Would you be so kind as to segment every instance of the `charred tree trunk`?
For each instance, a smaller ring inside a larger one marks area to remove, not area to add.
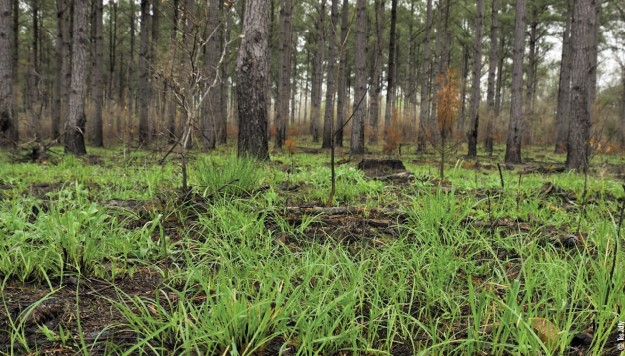
[[[371,134],[368,141],[372,144],[377,144],[379,127],[379,117],[380,111],[379,106],[381,89],[381,70],[383,58],[383,40],[384,18],[384,0],[375,0],[375,40],[375,52],[373,56],[371,75],[371,88],[369,92],[369,120],[371,128]]]
[[[69,98],[69,111],[65,129],[65,152],[77,155],[82,155],[86,154],[86,150],[84,136],[86,120],[85,113],[86,83],[87,72],[88,30],[88,3],[85,1],[74,1],[73,22],[72,66],[71,77],[71,90]]]
[[[336,92],[336,66],[338,46],[339,39],[337,37],[336,26],[338,22],[338,0],[331,0],[331,20],[329,26],[330,30],[328,32],[328,61],[326,74],[327,78],[326,87],[326,93],[323,134],[322,148],[331,148],[332,144],[332,135],[334,131],[334,103]]]
[[[512,84],[510,118],[507,141],[505,158],[505,162],[515,164],[522,163],[521,152],[521,143],[523,123],[522,97],[523,63],[525,28],[525,23],[524,18],[525,14],[526,0],[517,0],[516,7],[515,21],[514,42],[513,63]]]
[[[246,0],[243,28],[244,37],[241,42],[237,64],[237,87],[239,122],[238,147],[238,156],[248,156],[263,160],[269,160],[267,136],[267,127],[266,80],[268,73],[268,60],[267,56],[268,36],[268,25],[269,5],[267,0]]]
[[[139,126],[138,131],[140,144],[144,145],[149,143],[150,139],[150,133],[148,113],[149,107],[149,63],[148,59],[149,53],[149,0],[141,0],[140,9],[140,26],[139,61],[138,99],[138,106]]]
[[[395,82],[396,42],[396,36],[397,32],[396,28],[397,18],[397,0],[391,0],[391,19],[389,41],[389,57],[387,71],[387,90],[384,123],[384,138],[386,142],[388,139],[388,130],[390,129],[392,112],[395,104]]]
[[[217,138],[217,123],[220,119],[221,111],[221,98],[219,78],[221,51],[221,39],[218,32],[222,31],[219,14],[219,0],[210,0],[209,3],[206,34],[207,36],[206,45],[204,49],[204,70],[206,77],[206,89],[208,94],[202,105],[202,115],[200,124],[202,133],[201,137],[204,149],[209,150],[216,148]]]
[[[343,147],[343,125],[345,118],[346,101],[347,91],[347,54],[346,43],[348,34],[349,10],[348,0],[343,0],[341,12],[341,34],[339,46],[339,66],[338,77],[337,100],[337,113],[336,124],[337,130],[335,137],[335,146],[339,147]]]
[[[177,138],[178,132],[176,125],[177,110],[177,106],[173,97],[173,93],[170,88],[166,90],[167,114],[168,142],[171,144],[175,143]],[[179,13],[180,15],[179,6],[179,0],[174,0],[172,6],[173,6],[172,29],[170,40],[170,46],[173,51],[170,74],[173,75],[174,67],[177,59],[177,35],[179,23]]]
[[[482,52],[482,33],[484,13],[484,0],[477,0],[476,5],[475,32],[475,37],[473,58],[472,79],[469,130],[467,134],[468,142],[468,157],[477,158],[478,126],[479,128],[479,110],[481,94],[480,85],[482,61],[481,62]]]
[[[432,133],[428,133],[430,110],[430,103],[431,99],[430,94],[431,72],[431,38],[432,16],[432,0],[427,0],[426,9],[426,17],[425,38],[423,46],[423,57],[421,79],[420,107],[419,110],[419,129],[417,151],[420,152],[424,152],[427,145],[427,136]]]
[[[0,147],[8,147],[16,145],[18,141],[17,125],[17,121],[13,115],[13,99],[14,69],[13,53],[14,47],[12,43],[14,39],[13,32],[13,26],[12,5],[11,0],[0,0]]]
[[[563,34],[562,54],[561,58],[559,80],[556,120],[556,134],[555,153],[564,153],[566,149],[568,137],[569,127],[571,91],[571,45],[571,32],[573,5],[572,1],[566,1],[567,7],[565,18],[565,28]]]
[[[499,52],[498,37],[499,33],[498,26],[498,22],[499,0],[492,0],[491,15],[491,25],[489,39],[490,44],[489,53],[489,66],[487,84],[487,120],[484,145],[487,153],[492,154],[493,150],[493,122],[496,118],[495,111],[495,90],[497,67],[499,60],[498,56]]]
[[[356,7],[356,35],[355,69],[355,79],[352,126],[350,144],[350,154],[355,155],[364,154],[365,150],[364,141],[365,137],[364,132],[366,112],[364,98],[366,95],[366,51],[365,47],[366,43],[367,5],[367,0],[357,0]]]
[[[103,10],[103,0],[93,0],[93,6],[92,33],[93,33],[92,82],[92,99],[94,106],[94,128],[92,144],[96,147],[103,147],[103,127],[102,116],[103,94]]]
[[[312,81],[311,96],[311,113],[310,117],[311,123],[311,129],[312,139],[316,144],[319,140],[322,88],[323,74],[323,66],[325,43],[324,29],[325,15],[326,10],[325,9],[326,0],[321,0],[319,11],[319,23],[317,27],[317,39],[315,55],[314,54]]]
[[[594,31],[596,24],[596,0],[574,0],[573,19],[571,32],[572,58],[571,87],[572,91],[571,102],[571,120],[567,150],[566,168],[583,172],[587,171],[591,148],[590,143],[592,96],[594,92],[593,69],[597,53],[594,48],[597,38]]]
[[[282,0],[280,3],[280,40],[279,63],[279,67],[277,89],[276,116],[274,121],[276,130],[275,145],[276,148],[281,148],[286,138],[287,133],[290,95],[291,67],[291,25],[293,4],[293,0]]]

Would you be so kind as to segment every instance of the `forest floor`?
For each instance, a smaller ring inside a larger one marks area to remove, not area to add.
[[[620,354],[619,336],[625,321],[625,268],[621,228],[624,198],[625,158],[620,154],[594,156],[588,176],[564,171],[564,157],[541,148],[527,148],[524,165],[504,166],[502,148],[472,161],[457,153],[448,160],[444,180],[439,177],[437,155],[408,153],[400,157],[369,153],[366,158],[402,160],[369,165],[341,153],[337,159],[337,189],[331,206],[326,206],[331,187],[329,153],[307,145],[288,153],[275,151],[269,164],[236,159],[232,146],[209,153],[193,152],[189,163],[189,189],[181,189],[180,157],[172,155],[160,166],[164,151],[94,150],[83,159],[53,153],[37,162],[16,162],[8,152],[0,165],[0,354],[303,354],[572,354]]]

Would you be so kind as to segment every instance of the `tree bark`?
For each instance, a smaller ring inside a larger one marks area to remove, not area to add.
[[[29,71],[28,82],[29,91],[26,98],[25,103],[28,112],[31,117],[31,129],[33,137],[38,142],[41,138],[41,109],[40,105],[44,105],[40,101],[40,82],[42,75],[40,64],[40,50],[39,46],[40,40],[40,21],[41,15],[40,0],[31,0],[32,31],[31,60]]]
[[[424,152],[426,148],[427,135],[432,134],[428,132],[428,122],[430,114],[431,97],[430,96],[431,68],[431,38],[432,16],[432,0],[427,0],[426,9],[426,18],[425,37],[423,47],[423,57],[421,79],[420,108],[419,106],[419,129],[417,151],[420,152]]]
[[[103,13],[103,0],[93,0],[93,16],[92,31],[93,35],[92,80],[92,99],[94,106],[94,127],[92,144],[96,147],[103,147],[103,127],[102,116],[103,94]]]
[[[325,44],[324,37],[325,8],[326,0],[321,0],[319,11],[319,23],[317,27],[317,41],[313,64],[313,69],[311,95],[311,115],[310,113],[312,139],[316,144],[319,140],[321,104],[323,73],[323,65]]]
[[[572,58],[571,87],[572,91],[571,100],[571,119],[567,151],[566,168],[584,172],[588,170],[588,162],[591,148],[590,143],[592,96],[594,89],[593,72],[592,68],[596,60],[597,53],[594,49],[597,38],[594,31],[596,25],[596,0],[574,0],[573,19],[571,32]]]
[[[573,13],[573,5],[572,1],[566,1],[567,8],[565,18],[565,28],[563,33],[561,61],[560,66],[557,106],[556,119],[556,134],[555,153],[563,153],[566,151],[569,129],[571,90],[571,37],[570,39]]]
[[[484,13],[484,0],[476,0],[476,6],[475,29],[475,35],[473,59],[472,78],[469,130],[467,134],[468,142],[468,157],[474,158],[477,157],[478,127],[479,127],[479,110],[481,94],[480,85],[482,61],[481,62],[482,52],[482,33]]]
[[[140,7],[140,21],[139,66],[138,97],[138,106],[139,126],[138,131],[140,144],[144,145],[149,143],[150,139],[150,133],[148,113],[149,99],[149,64],[148,60],[149,52],[149,0],[141,0]]]
[[[217,123],[220,119],[221,111],[221,95],[219,83],[219,76],[221,52],[221,40],[219,33],[222,29],[219,16],[219,0],[210,0],[209,3],[207,25],[207,43],[204,50],[204,70],[206,77],[206,88],[209,92],[202,106],[202,115],[200,125],[201,124],[203,148],[208,150],[216,148],[217,136]]]
[[[331,0],[331,19],[329,24],[328,43],[327,74],[325,108],[323,133],[322,148],[331,148],[332,144],[332,137],[334,130],[334,107],[336,91],[336,67],[338,44],[339,39],[337,37],[336,27],[338,22],[338,0]]]
[[[397,30],[396,32],[397,22],[397,0],[391,0],[391,19],[389,39],[389,51],[387,73],[387,87],[385,111],[384,124],[384,138],[386,142],[388,139],[388,130],[390,129],[392,112],[395,104],[395,76],[396,72],[395,67],[396,57],[396,38]]]
[[[72,62],[71,79],[71,89],[69,97],[69,112],[65,127],[65,152],[77,155],[82,155],[86,154],[86,149],[84,139],[85,126],[86,122],[85,111],[87,64],[88,38],[88,2],[84,1],[74,1],[73,14]]]
[[[176,126],[177,106],[173,97],[173,93],[171,89],[167,89],[166,93],[168,109],[167,110],[168,142],[171,144],[175,143],[179,133]],[[177,35],[179,23],[179,15],[180,13],[179,8],[180,4],[179,0],[174,0],[172,6],[173,6],[172,13],[172,30],[170,40],[170,48],[172,49],[173,53],[170,75],[173,75],[174,66],[177,60]]]
[[[337,111],[336,124],[337,130],[335,138],[335,146],[339,147],[343,147],[343,125],[345,118],[346,101],[347,91],[347,41],[349,21],[349,7],[348,0],[343,0],[341,12],[341,32],[339,54],[338,88],[337,89]]]
[[[17,127],[17,123],[13,115],[13,81],[14,77],[13,72],[15,69],[13,66],[13,28],[12,5],[11,0],[0,0],[0,147],[8,147],[16,145],[18,141]]]
[[[268,43],[268,19],[269,5],[268,0],[246,0],[243,28],[244,36],[241,43],[237,63],[237,87],[239,122],[238,145],[238,156],[248,156],[263,160],[269,160],[267,136],[267,127],[266,80],[268,73],[267,47]]]
[[[365,107],[366,85],[366,35],[367,13],[367,0],[357,0],[356,7],[356,36],[355,40],[356,46],[355,57],[355,81],[354,94],[353,113],[350,146],[350,154],[355,155],[365,154],[364,138],[365,139],[364,131],[366,111]]]
[[[510,118],[506,148],[505,161],[507,163],[515,164],[522,163],[521,150],[521,144],[523,121],[522,98],[523,62],[525,30],[525,14],[526,0],[517,0],[516,6],[514,40],[513,63],[512,84]]]
[[[625,64],[621,64],[621,78],[622,88],[620,108],[621,110],[620,116],[621,130],[621,147],[625,149]]]
[[[282,0],[280,3],[280,36],[279,67],[277,89],[276,117],[274,121],[276,130],[275,145],[276,148],[281,148],[286,138],[287,134],[290,94],[291,87],[290,83],[291,79],[291,24],[292,18],[293,0]]]
[[[484,145],[487,153],[492,154],[493,150],[493,121],[496,120],[495,109],[495,90],[497,67],[499,60],[498,56],[499,52],[498,35],[499,35],[498,22],[499,0],[492,0],[491,9],[491,25],[489,39],[490,44],[489,53],[489,64],[487,84],[487,120]]]
[[[369,92],[369,121],[371,128],[371,133],[368,141],[372,144],[377,143],[378,138],[380,107],[379,109],[380,95],[382,89],[381,82],[381,72],[382,62],[384,58],[383,53],[383,40],[384,18],[384,0],[375,0],[375,40],[375,51],[373,57],[371,75],[371,88]]]

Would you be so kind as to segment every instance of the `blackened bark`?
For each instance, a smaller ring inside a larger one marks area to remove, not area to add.
[[[280,3],[280,40],[279,65],[277,91],[276,116],[274,121],[276,130],[275,145],[276,148],[281,148],[286,138],[288,123],[289,106],[291,85],[290,86],[291,76],[291,28],[292,18],[293,0],[282,0]]]
[[[139,61],[138,101],[138,106],[139,126],[138,130],[140,143],[145,144],[149,143],[150,139],[149,121],[148,117],[149,95],[149,70],[148,66],[149,46],[149,0],[141,0],[140,8]]]
[[[569,127],[571,91],[571,41],[570,37],[572,21],[573,4],[570,0],[566,2],[567,9],[564,21],[565,25],[563,34],[562,49],[560,68],[558,93],[556,119],[556,134],[555,153],[565,153],[568,137]]]
[[[343,147],[343,125],[345,118],[346,101],[347,91],[347,48],[346,44],[348,34],[349,18],[348,19],[349,9],[348,0],[343,0],[341,12],[341,36],[339,52],[339,67],[338,76],[336,125],[337,129],[335,135],[335,146],[339,147]]]
[[[492,154],[493,150],[493,121],[496,120],[495,109],[495,89],[498,58],[499,51],[498,38],[499,33],[498,24],[499,0],[492,0],[491,11],[491,25],[489,39],[490,44],[489,53],[489,66],[487,84],[487,120],[484,145],[487,153]]]
[[[366,47],[367,0],[357,0],[356,7],[356,35],[355,70],[355,81],[352,126],[350,144],[350,154],[364,154],[365,150],[364,141],[365,137],[364,132],[366,111],[364,98],[367,90],[366,85]]]
[[[584,172],[588,170],[588,164],[591,147],[590,139],[592,96],[594,89],[593,73],[592,68],[596,60],[597,53],[594,49],[597,37],[594,32],[596,24],[596,0],[576,0],[574,4],[571,34],[572,56],[571,89],[571,119],[567,151],[566,168]]]
[[[521,152],[521,143],[523,123],[522,98],[523,62],[525,30],[525,22],[524,18],[525,14],[526,0],[517,0],[516,6],[514,40],[513,63],[512,84],[510,118],[507,141],[505,158],[505,162],[515,164],[522,163]]]
[[[323,72],[323,66],[325,43],[324,29],[325,15],[326,10],[325,9],[326,0],[321,0],[319,11],[319,23],[317,27],[317,31],[316,50],[314,55],[311,94],[311,112],[310,116],[311,124],[311,131],[313,143],[319,141],[321,103],[322,90]]]
[[[430,86],[432,73],[431,62],[431,38],[432,16],[432,0],[427,0],[426,9],[426,19],[425,38],[423,46],[423,57],[421,79],[420,107],[419,110],[419,128],[417,150],[419,152],[424,152],[426,148],[427,135],[429,135],[428,128],[428,123],[430,112],[431,97],[430,96]]]
[[[216,148],[217,138],[217,123],[220,119],[221,111],[221,95],[219,83],[219,76],[221,52],[221,39],[218,32],[222,31],[219,14],[219,0],[210,0],[209,3],[207,25],[207,43],[204,50],[204,70],[207,80],[206,82],[208,94],[202,105],[202,116],[200,122],[202,133],[203,148],[208,150]]]
[[[92,80],[92,100],[94,104],[94,128],[92,144],[96,147],[103,147],[103,124],[102,120],[103,90],[103,4],[103,0],[93,0],[93,14],[92,31],[93,35]]]
[[[392,112],[395,101],[395,78],[396,70],[395,72],[396,50],[396,36],[397,32],[396,28],[397,18],[397,0],[391,0],[391,19],[389,41],[389,51],[387,73],[387,90],[384,123],[384,136],[385,142],[388,138],[388,130],[390,129]]]
[[[334,131],[334,109],[336,90],[336,65],[338,49],[338,43],[339,39],[336,35],[336,28],[338,21],[338,0],[331,0],[331,20],[329,24],[328,39],[328,61],[326,75],[326,91],[325,108],[323,133],[322,148],[330,148],[332,145],[332,135]]]
[[[469,130],[467,134],[468,142],[468,157],[476,158],[477,154],[478,131],[479,123],[479,110],[481,94],[480,85],[482,60],[481,62],[482,52],[482,33],[484,13],[484,0],[477,0],[476,5],[475,32],[472,75],[471,99],[470,106],[470,115]]]
[[[371,127],[371,133],[368,141],[372,144],[377,143],[378,137],[380,108],[379,110],[380,95],[382,88],[381,81],[381,72],[383,57],[383,40],[384,18],[384,0],[375,0],[375,40],[375,51],[373,57],[371,72],[371,88],[369,92],[369,123]]]
[[[267,49],[268,43],[268,19],[269,5],[267,0],[246,0],[243,28],[244,35],[240,47],[237,65],[237,88],[239,120],[238,141],[238,156],[248,156],[263,160],[269,160],[267,136],[267,125],[266,82],[268,71]]]
[[[0,146],[5,147],[17,145],[18,137],[16,128],[17,123],[13,115],[13,82],[14,78],[13,73],[14,69],[13,54],[13,28],[12,5],[11,0],[0,0]]]
[[[88,3],[85,1],[74,1],[73,12],[73,29],[71,87],[71,91],[69,97],[69,112],[65,127],[65,152],[77,155],[82,155],[86,154],[86,149],[84,139],[85,126],[86,122],[85,111],[87,66],[88,36]]]

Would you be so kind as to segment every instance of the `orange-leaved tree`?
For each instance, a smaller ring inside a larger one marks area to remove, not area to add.
[[[458,86],[458,79],[457,72],[450,68],[446,72],[437,76],[438,88],[437,94],[438,104],[436,109],[438,129],[440,137],[440,147],[436,147],[441,156],[440,167],[440,175],[442,181],[444,178],[444,173],[445,155],[449,149],[447,146],[447,139],[451,136],[454,125],[454,120],[461,104],[459,97]]]

